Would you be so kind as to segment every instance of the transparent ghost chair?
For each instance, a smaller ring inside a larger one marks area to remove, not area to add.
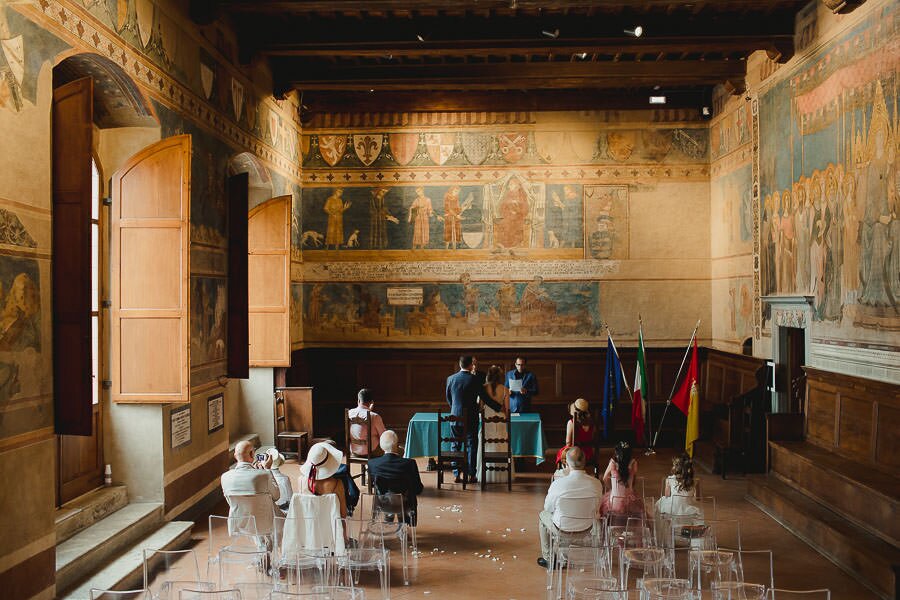
[[[584,546],[570,545],[565,552],[565,589],[568,589],[568,583],[574,579],[595,578],[614,578],[618,581],[618,571],[613,572],[612,567],[613,562],[610,556],[610,552],[619,552],[620,548],[616,546],[609,547],[600,545],[583,547]],[[562,575],[562,569],[560,569],[560,578]]]
[[[233,517],[210,515],[208,519],[208,537],[207,580],[214,580],[217,576],[219,550],[227,549],[250,550],[261,550],[261,539],[258,534],[255,516],[247,515]]]
[[[626,548],[622,551],[623,576],[621,580],[624,588],[629,589],[639,588],[640,581],[645,578],[652,578],[657,579],[665,576],[668,572],[668,553],[666,549],[650,547]],[[641,574],[632,583],[632,574],[635,570]]]
[[[143,568],[144,588],[148,589],[153,600],[178,600],[180,589],[209,590],[214,588],[214,584],[201,580],[198,560],[194,550],[177,550],[171,551],[151,549],[143,549]]]
[[[245,600],[237,589],[217,590],[185,589],[180,589],[176,600]]]
[[[694,596],[690,581],[685,579],[665,578],[644,578],[641,583],[640,595],[641,600],[692,600]]]
[[[566,600],[627,600],[628,596],[628,592],[622,588],[617,578],[601,577],[583,577],[579,576],[567,582],[566,595]]]
[[[768,588],[774,588],[774,558],[773,551],[768,549],[752,550],[743,549],[739,551],[735,551],[735,569],[730,573],[736,576],[736,581],[749,581],[764,582]]]
[[[148,590],[144,589],[136,590],[109,590],[94,588],[90,588],[90,600],[150,600],[151,597]]]
[[[409,549],[410,537],[413,542],[413,549],[415,553],[415,536],[412,525],[413,517],[405,509],[403,495],[398,493],[373,494],[372,501],[372,515],[369,527],[371,531],[380,533],[385,540],[396,538],[399,540],[402,561],[404,585],[409,585]]]
[[[317,585],[330,585],[333,573],[333,559],[336,543],[333,526],[326,532],[315,516],[296,518],[275,517],[274,521],[273,534],[272,574],[275,587],[281,591],[296,592],[307,591]],[[342,536],[340,545],[344,546]]]
[[[344,586],[318,586],[314,589],[314,593],[325,594],[327,600],[366,600],[366,594],[364,590],[359,588]]]
[[[766,600],[767,594],[765,585],[761,584],[732,581],[720,581],[718,582],[713,582],[711,587],[713,600]]]
[[[562,571],[556,567],[563,564],[569,547],[573,546],[588,547],[602,545],[603,536],[602,529],[593,518],[586,518],[572,517],[573,522],[580,522],[587,525],[587,528],[579,531],[563,531],[554,526],[550,531],[550,557],[547,568],[547,589],[549,594],[554,597],[560,597],[562,593]],[[596,514],[597,497],[591,498],[559,498],[558,510],[565,515]],[[582,505],[580,510],[576,507]]]
[[[335,520],[335,538],[342,536],[346,543],[335,554],[335,565],[337,572],[337,580],[340,581],[342,571],[346,572],[346,586],[354,590],[359,582],[361,571],[366,570],[377,571],[379,578],[382,596],[386,600],[390,598],[390,551],[385,549],[384,536],[381,528],[371,528],[375,521],[365,521],[349,518]]]
[[[275,590],[272,582],[264,583],[240,582],[233,585],[233,588],[240,592],[242,600],[271,600],[271,593]]]
[[[741,534],[740,521],[735,519],[727,520],[706,520],[703,526],[709,528],[700,540],[692,540],[691,564],[692,578],[696,581],[697,589],[710,589],[710,584],[714,581],[737,581],[741,579],[738,560],[741,549]]]
[[[250,550],[224,549],[219,551],[218,564],[219,568],[217,583],[220,589],[237,589],[239,584],[267,584],[271,586],[272,579],[269,573],[268,552],[264,550]]]
[[[768,593],[767,599],[772,600],[831,600],[831,594],[830,590],[825,588],[805,590],[792,590],[771,588]]]

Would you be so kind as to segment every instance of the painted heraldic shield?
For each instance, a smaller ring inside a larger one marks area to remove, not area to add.
[[[352,137],[353,145],[356,155],[365,166],[370,166],[380,155],[382,149],[383,139],[383,134],[379,133],[371,133],[367,134],[354,134]]]
[[[461,143],[463,152],[470,164],[475,165],[479,165],[483,163],[491,153],[493,144],[493,139],[491,134],[481,133],[463,133],[461,136]]]
[[[429,155],[434,162],[438,165],[443,165],[451,156],[455,147],[456,137],[456,133],[429,133],[425,135],[425,144]]]
[[[419,133],[392,133],[388,135],[389,141],[390,149],[397,163],[401,166],[405,166],[411,162],[415,157],[419,142]]]
[[[333,167],[340,162],[346,148],[346,144],[347,140],[345,135],[341,134],[339,135],[319,135],[318,140],[320,153],[327,164]]]
[[[498,135],[498,141],[499,151],[502,157],[509,163],[514,163],[519,161],[524,155],[527,150],[527,144],[528,140],[527,133],[503,133]]]

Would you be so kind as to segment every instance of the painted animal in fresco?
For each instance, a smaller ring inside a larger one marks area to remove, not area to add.
[[[301,246],[311,245],[315,247],[321,247],[324,241],[324,237],[322,234],[312,230],[302,232],[301,241]]]
[[[351,235],[347,239],[346,247],[350,248],[359,247],[359,239],[358,241],[360,231],[356,228]]]
[[[560,248],[560,242],[555,232],[549,229],[547,233],[548,234],[549,246],[551,248]]]

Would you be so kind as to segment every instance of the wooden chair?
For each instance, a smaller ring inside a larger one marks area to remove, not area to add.
[[[441,490],[444,472],[449,466],[452,470],[452,463],[457,463],[458,470],[462,473],[463,487],[465,491],[469,478],[468,471],[468,455],[467,426],[464,416],[455,416],[451,414],[445,414],[440,411],[436,414],[438,419],[437,426],[437,487]],[[444,451],[442,447],[444,443],[459,444],[459,450]],[[462,427],[460,436],[455,436],[452,429],[457,423]],[[451,428],[448,436],[444,436],[443,431],[443,423],[449,423]]]
[[[295,431],[290,429],[291,424],[288,423],[288,416],[285,398],[285,392],[281,389],[276,389],[274,398],[275,402],[274,410],[275,420],[275,435],[276,449],[287,457],[294,456],[297,458],[298,462],[302,460],[308,440],[308,431]],[[295,452],[288,449],[292,443],[294,446]]]
[[[371,451],[371,439],[372,433],[371,422],[371,418],[361,417],[362,416],[350,417],[349,413],[350,409],[345,409],[345,462],[347,466],[348,472],[353,479],[360,477],[362,485],[367,485],[370,494],[372,490],[372,486],[371,477],[367,484],[366,479],[367,466],[369,455]],[[366,439],[356,438],[351,433],[351,425],[359,425],[365,428],[367,434]],[[361,446],[365,446],[368,450],[366,455],[357,455],[352,450],[352,445]],[[353,476],[351,466],[353,464],[358,464],[362,467],[360,474]]]
[[[512,461],[510,423],[510,416],[508,412],[490,417],[486,417],[483,408],[481,414],[482,425],[479,434],[482,453],[482,457],[479,483],[482,490],[486,484],[486,471],[507,473],[507,488],[511,492],[512,472]],[[504,424],[505,436],[497,437],[486,437],[487,425],[496,423]],[[487,444],[505,444],[506,451],[487,452]]]

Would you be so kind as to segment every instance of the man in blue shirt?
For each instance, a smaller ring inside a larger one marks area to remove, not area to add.
[[[506,375],[506,384],[510,390],[510,412],[515,413],[523,413],[530,412],[532,398],[538,394],[538,383],[535,375],[531,372],[525,369],[526,361],[525,357],[517,357],[515,363],[515,369],[508,371]],[[521,381],[521,391],[512,391],[513,387],[511,382],[517,380]]]

